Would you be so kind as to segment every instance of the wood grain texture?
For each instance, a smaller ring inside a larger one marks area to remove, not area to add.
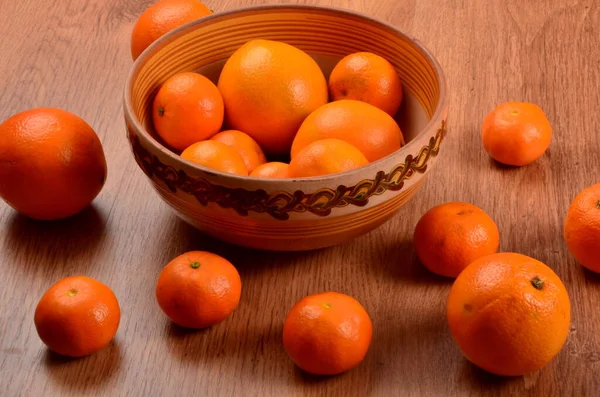
[[[418,194],[388,223],[369,234],[343,246],[302,254],[263,253],[234,248],[203,236],[176,218],[157,196],[135,164],[126,143],[121,103],[125,79],[130,68],[129,35],[136,17],[150,2],[146,0],[103,1],[99,0],[0,0],[0,36],[3,44],[0,59],[0,119],[34,106],[58,106],[79,114],[94,127],[102,139],[109,167],[108,183],[92,207],[67,221],[38,223],[18,215],[4,204],[0,204],[0,388],[1,396],[189,396],[505,396],[593,396],[600,386],[600,277],[583,270],[566,250],[561,228],[569,203],[579,190],[598,181],[600,139],[598,134],[600,93],[600,3],[590,0],[491,1],[441,0],[330,0],[302,2],[349,8],[389,22],[419,38],[437,57],[447,73],[451,96],[448,138],[440,161]],[[416,260],[410,238],[418,218],[430,207],[451,200],[464,200],[484,208],[497,222],[501,232],[501,250],[528,254],[550,265],[567,284],[573,305],[572,331],[562,352],[549,366],[532,376],[506,379],[491,376],[475,368],[462,357],[450,336],[443,312],[451,282],[431,275]],[[358,368],[336,378],[318,378],[303,374],[291,363],[281,344],[282,325],[286,312],[301,296],[327,289],[351,294],[363,303],[374,322],[374,339],[366,359]],[[32,313],[42,292],[60,278],[83,273],[107,283],[116,292],[122,307],[122,322],[114,342],[100,353],[78,360],[67,360],[48,353],[35,332]],[[222,324],[201,332],[187,332],[170,325],[154,300],[154,286],[160,269],[172,258],[189,249],[209,249],[230,259],[239,268],[244,286],[240,308]],[[510,99],[537,102],[547,113],[555,132],[551,149],[537,163],[518,169],[500,167],[491,162],[481,147],[479,128],[482,118],[497,104]],[[206,1],[217,11],[268,2],[255,0]]]

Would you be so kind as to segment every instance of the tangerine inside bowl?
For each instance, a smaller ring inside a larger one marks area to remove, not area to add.
[[[134,64],[127,82],[124,101],[125,120],[132,152],[138,165],[146,175],[161,198],[172,207],[177,215],[204,233],[233,244],[262,250],[293,251],[317,249],[342,243],[368,232],[390,219],[419,189],[436,161],[446,133],[447,89],[442,69],[433,56],[413,38],[386,24],[352,12],[324,7],[295,6],[262,6],[220,13],[189,23],[165,35],[147,49]],[[404,98],[402,106],[396,118],[403,132],[406,143],[402,148],[386,157],[355,170],[319,177],[295,179],[267,179],[247,177],[219,172],[187,161],[164,145],[152,127],[152,102],[160,86],[170,77],[180,72],[197,71],[217,82],[221,69],[228,57],[247,41],[258,38],[282,41],[304,50],[316,60],[327,78],[338,60],[349,54],[364,51],[376,53],[391,62],[402,78]]]

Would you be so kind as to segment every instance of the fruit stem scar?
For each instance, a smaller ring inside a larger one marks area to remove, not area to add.
[[[68,290],[66,294],[71,297],[75,296],[77,294],[78,290],[74,288],[73,288],[69,290]]]
[[[326,304],[323,304],[323,307],[327,309],[329,309],[333,306],[332,305],[328,303],[324,303]]]
[[[531,283],[534,287],[535,288],[539,290],[542,290],[544,285],[544,281],[540,279],[540,277],[536,275],[532,280],[531,278]]]
[[[165,111],[164,107],[159,107],[158,110],[158,115],[162,117],[164,115]]]
[[[196,269],[200,267],[200,262],[196,261],[195,261],[190,264],[190,266],[191,268]]]
[[[514,117],[515,116],[519,114],[519,111],[518,110],[515,110],[511,111],[511,113]]]

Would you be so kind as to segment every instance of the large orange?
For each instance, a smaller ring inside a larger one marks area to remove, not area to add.
[[[266,157],[259,145],[253,138],[243,132],[235,130],[228,130],[217,133],[210,139],[221,142],[235,149],[241,156],[246,166],[249,174],[257,167],[265,163],[266,163]]]
[[[120,321],[120,309],[116,296],[108,286],[94,279],[83,276],[73,276],[61,280],[56,283],[42,296],[35,310],[34,321],[36,329],[41,339],[52,351],[65,356],[79,357],[91,354],[104,348],[113,338],[117,331]]]
[[[362,362],[368,351],[372,338],[373,329],[371,320],[367,312],[359,302],[350,296],[335,292],[327,292],[307,296],[296,303],[288,313],[283,328],[283,343],[287,352],[298,367],[307,372],[319,375],[333,375],[342,373],[354,368]]]
[[[270,154],[285,154],[289,153],[293,138],[304,119],[312,112],[328,101],[327,82],[319,66],[309,55],[297,48],[282,42],[266,40],[252,40],[242,46],[226,62],[219,79],[218,85],[224,100],[228,125],[232,128],[244,131],[257,141],[264,151]]]
[[[551,144],[552,134],[552,129],[551,125],[542,109],[536,104],[520,102],[507,102],[500,105],[487,115],[482,125],[482,140],[484,148],[491,157],[501,163],[513,166],[522,166],[532,163],[543,155]]]
[[[312,143],[307,146],[292,159],[288,169],[290,177],[296,178],[305,177],[314,177],[343,172],[358,168],[369,163],[365,157],[357,148],[350,144],[339,139],[323,139]]]
[[[247,176],[248,174],[247,167],[239,153],[234,148],[219,141],[208,140],[195,143],[182,152],[181,157],[197,164],[210,168],[224,172],[229,173]]]
[[[138,18],[134,26],[131,37],[131,55],[135,61],[143,51],[151,44],[159,38],[170,31],[184,24],[203,17],[212,14],[211,10],[199,0],[161,0],[147,8]]]
[[[99,193],[104,185],[107,175],[107,165],[100,140],[90,125],[79,117],[62,109],[48,108],[37,108],[18,113],[0,124],[0,196],[11,206],[19,212],[29,217],[41,220],[53,220],[69,217],[79,212],[90,204]]]
[[[402,132],[393,118],[382,110],[364,102],[353,100],[341,100],[326,104],[315,111],[303,122],[293,142],[291,153],[292,159],[308,145],[318,140],[333,138],[343,140],[351,144],[360,150],[371,163],[400,149],[404,141]]]
[[[166,315],[177,325],[188,328],[204,328],[222,322],[235,310],[239,303],[241,294],[241,279],[235,267],[227,260],[213,253],[202,251],[190,251],[175,258],[165,266],[160,274],[156,287],[156,297],[159,305]]]
[[[545,366],[560,352],[569,334],[570,322],[570,301],[566,288],[554,271],[538,260],[516,253],[496,253],[476,260],[460,274],[453,285],[448,299],[447,314],[450,329],[455,340],[467,359],[484,370],[502,376],[520,376],[534,372]]]
[[[414,236],[415,249],[418,257],[425,267],[437,274],[448,277],[457,277],[463,269],[473,261],[483,256],[497,252],[499,245],[499,231],[495,222],[489,215],[480,208],[465,202],[450,202],[433,207],[422,216],[415,227]]]
[[[570,206],[564,224],[564,233],[567,246],[569,250],[582,265],[593,272],[600,273],[600,183],[591,186],[583,190],[575,197]]]
[[[208,139],[220,130],[224,119],[224,107],[223,100],[216,85],[203,75],[192,72],[183,72],[175,75],[168,79],[160,88],[153,102],[153,123],[158,134],[168,145],[175,149],[182,150],[197,142]]]
[[[368,52],[361,52],[348,55],[338,62],[331,73],[329,80],[329,88],[332,100],[351,99],[367,102],[381,109],[393,117],[399,110],[403,97],[401,80],[391,63],[381,56]]]

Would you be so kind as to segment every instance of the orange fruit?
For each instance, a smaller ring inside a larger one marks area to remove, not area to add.
[[[104,153],[100,140],[92,128],[83,119],[65,110],[52,108],[36,108],[19,113],[0,123],[0,196],[19,213],[38,220],[54,220],[69,217],[81,211],[91,203],[103,188],[107,175],[107,167]]]
[[[311,143],[306,147],[292,159],[289,165],[289,173],[290,177],[298,178],[303,177],[312,177],[343,172],[360,167],[369,163],[365,157],[357,148],[350,144],[339,139],[324,139]]]
[[[224,99],[227,123],[231,127],[245,132],[255,139],[267,154],[284,154],[288,153],[299,126],[309,114],[328,101],[328,92],[326,79],[318,65],[309,55],[297,48],[282,42],[267,40],[251,40],[238,49],[226,62],[219,78],[218,85]]]
[[[401,80],[391,63],[381,56],[368,52],[360,52],[346,56],[336,64],[329,78],[329,90],[332,100],[352,99],[366,102],[384,111],[393,117],[399,110],[403,97]]]
[[[235,267],[227,260],[213,253],[201,251],[190,251],[175,258],[167,264],[160,274],[156,287],[156,297],[159,305],[165,314],[177,325],[188,328],[204,328],[214,325],[223,321],[235,310],[239,303],[241,294],[241,279]]]
[[[249,174],[258,166],[266,163],[266,158],[262,150],[256,141],[247,134],[243,132],[235,130],[226,130],[218,133],[211,138],[211,140],[219,141],[234,148],[241,156],[246,166]]]
[[[503,376],[520,376],[537,371],[546,365],[560,352],[568,337],[570,325],[570,302],[567,290],[557,275],[545,264],[527,256],[514,253],[496,253],[476,260],[465,269],[454,282],[447,302],[447,318],[454,339],[467,359],[477,366],[489,372]]]
[[[47,290],[40,300],[35,310],[34,319],[35,326],[40,338],[49,349],[61,355],[73,357],[80,357],[88,355],[103,349],[114,337],[118,329],[120,321],[120,308],[116,296],[108,286],[92,278],[81,276],[74,276],[60,280]]]
[[[158,135],[170,146],[175,149],[182,150],[196,142],[208,139],[221,129],[224,117],[224,106],[222,98],[216,85],[204,76],[193,72],[183,72],[175,75],[168,79],[160,88],[153,102],[153,122]]]
[[[371,319],[362,305],[352,297],[344,294],[333,292],[327,292],[307,296],[296,303],[287,314],[283,329],[283,343],[287,352],[298,367],[307,372],[318,375],[334,375],[342,373],[354,368],[362,362],[368,351],[372,338],[373,329]]]
[[[235,149],[221,142],[209,140],[195,143],[182,152],[181,157],[194,163],[210,168],[224,172],[229,173],[247,176],[248,172],[243,159]]]
[[[455,278],[473,261],[481,257],[497,252],[499,245],[499,232],[496,224],[490,216],[480,208],[466,202],[450,202],[433,207],[421,217],[415,228],[414,235],[414,243],[417,256],[426,268],[435,273],[442,276]]]
[[[482,127],[482,139],[484,148],[493,159],[504,164],[514,166],[522,166],[532,163],[543,155],[550,145],[552,136],[552,128],[542,109],[537,105],[531,103],[517,102],[508,102],[498,106],[485,117]]]
[[[291,154],[292,159],[302,150],[311,143],[319,140],[332,138],[344,140],[359,149],[371,163],[400,149],[404,142],[402,132],[393,118],[383,111],[367,103],[354,100],[341,100],[326,104],[315,111],[307,117],[300,127],[292,145]]]
[[[573,200],[568,210],[564,225],[564,233],[567,246],[569,250],[577,260],[585,267],[593,272],[600,273],[600,183],[591,186],[581,191]]]
[[[280,162],[269,162],[259,166],[253,170],[250,174],[251,177],[270,178],[289,178],[289,164],[284,163]]]
[[[133,59],[136,60],[146,48],[160,37],[174,29],[187,23],[206,16],[212,14],[211,10],[199,0],[161,0],[147,8],[138,18],[134,26],[131,37],[131,54]]]

